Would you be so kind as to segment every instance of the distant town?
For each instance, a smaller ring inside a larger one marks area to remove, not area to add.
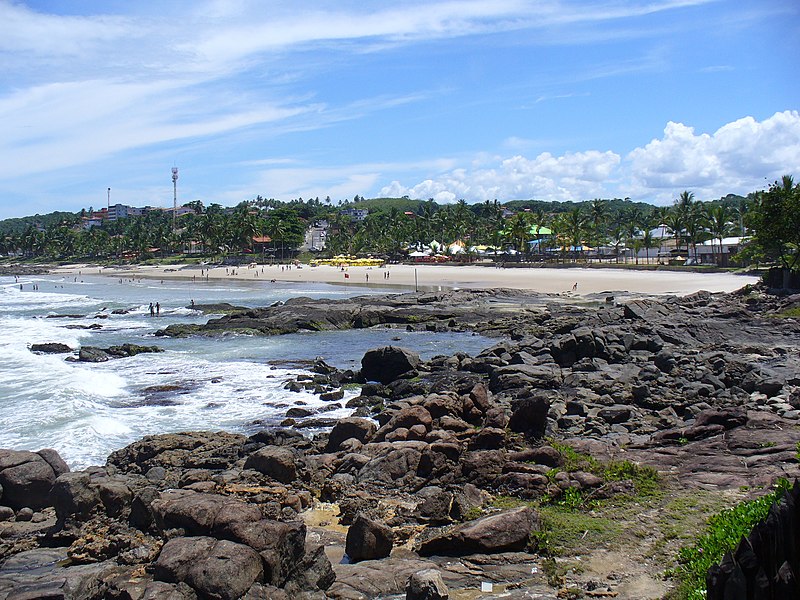
[[[692,266],[734,267],[761,261],[777,261],[790,268],[797,267],[797,253],[792,251],[791,231],[775,230],[782,221],[773,217],[775,209],[796,201],[798,185],[787,175],[764,192],[700,202],[691,191],[680,192],[671,207],[659,207],[626,199],[595,199],[577,203],[528,200],[501,202],[438,204],[432,199],[387,198],[367,199],[359,196],[334,204],[329,198],[283,201],[258,197],[230,208],[197,200],[169,208],[118,204],[72,213],[61,212],[0,222],[0,252],[8,258],[64,260],[78,259],[139,261],[153,259],[203,257],[212,261],[245,262],[257,258],[273,260],[309,260],[337,256],[376,257],[386,261],[438,262],[603,262]],[[769,238],[757,235],[759,229],[772,232]],[[789,244],[775,242],[789,237]]]

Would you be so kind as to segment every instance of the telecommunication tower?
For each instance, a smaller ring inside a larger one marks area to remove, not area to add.
[[[177,231],[176,230],[177,204],[177,189],[178,171],[178,167],[172,167],[173,196],[173,232]]]

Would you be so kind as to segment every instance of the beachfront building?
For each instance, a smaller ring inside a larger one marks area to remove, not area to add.
[[[305,235],[304,242],[300,249],[315,252],[325,250],[328,233],[329,224],[326,219],[317,222],[306,230]]]

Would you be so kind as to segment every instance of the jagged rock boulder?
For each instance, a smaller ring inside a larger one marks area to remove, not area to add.
[[[377,427],[373,421],[362,418],[353,417],[340,419],[330,432],[327,447],[327,452],[337,452],[344,441],[350,439],[356,439],[362,443],[367,443],[375,434]]]
[[[58,476],[69,471],[68,467],[55,450],[47,449],[35,452],[0,449],[0,487],[4,504],[16,510],[26,507],[36,510],[50,505],[50,491]]]
[[[279,447],[267,446],[255,452],[248,457],[245,463],[245,468],[256,470],[269,477],[283,483],[289,483],[297,478],[297,472],[294,453],[291,449],[284,447]]]
[[[234,600],[240,598],[257,582],[263,578],[263,570],[260,556],[256,551],[245,545],[229,541],[200,536],[201,537],[179,537],[166,542],[155,564],[155,579],[170,583],[186,582],[203,598],[210,598],[222,600]]]
[[[74,352],[72,348],[66,344],[54,342],[50,342],[48,343],[39,343],[31,344],[29,348],[31,352],[39,354],[61,354]]]
[[[410,577],[406,585],[406,600],[449,600],[449,591],[443,580],[440,572],[434,569],[427,569],[413,573]]]
[[[400,347],[389,346],[367,351],[361,361],[361,376],[368,381],[378,381],[384,384],[392,383],[399,376],[418,368],[421,364],[421,359],[417,353]]]
[[[228,468],[239,459],[240,451],[248,439],[243,435],[221,432],[186,432],[146,436],[130,445],[111,454],[106,462],[122,471],[140,474],[144,474],[154,467],[162,467],[166,470],[191,468],[224,469]]]
[[[383,441],[389,433],[401,429],[410,430],[416,426],[422,427],[422,431],[426,432],[431,430],[433,420],[429,411],[422,406],[415,405],[405,407],[394,413],[386,424],[381,427],[376,433],[374,437],[374,441]]]
[[[354,562],[384,558],[391,553],[394,537],[392,530],[384,524],[367,518],[359,514],[349,528],[347,533],[345,551],[348,556]]]
[[[58,518],[62,520],[70,516],[77,516],[85,519],[100,502],[98,490],[90,485],[91,481],[89,474],[85,472],[75,472],[61,474],[53,484],[50,495],[50,501],[55,508]]]
[[[530,534],[539,527],[539,518],[537,513],[529,507],[521,507],[454,526],[419,543],[416,550],[423,556],[437,555],[448,556],[460,556],[479,553],[484,554],[523,550],[528,546]]]
[[[514,409],[508,424],[511,430],[535,437],[541,437],[544,433],[546,428],[548,412],[550,407],[550,403],[546,397],[538,395],[536,396],[522,399],[514,403],[513,408]]]

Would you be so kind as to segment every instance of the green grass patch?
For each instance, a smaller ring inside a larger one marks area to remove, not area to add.
[[[773,492],[756,499],[740,503],[732,508],[723,510],[710,518],[705,529],[692,545],[682,547],[678,554],[678,567],[667,573],[680,581],[676,597],[682,600],[703,600],[705,596],[705,579],[708,569],[719,562],[724,554],[735,549],[742,537],[747,535],[755,524],[766,517],[770,508],[790,486],[788,480],[781,479]]]
[[[539,510],[542,524],[542,531],[538,533],[539,550],[540,554],[559,555],[569,555],[575,553],[581,553],[580,548],[594,548],[608,546],[620,537],[623,528],[621,523],[610,518],[590,511],[586,512],[567,509],[560,506],[541,506]]]
[[[773,314],[773,316],[779,318],[800,318],[800,306],[796,306],[788,309],[780,313]]]

